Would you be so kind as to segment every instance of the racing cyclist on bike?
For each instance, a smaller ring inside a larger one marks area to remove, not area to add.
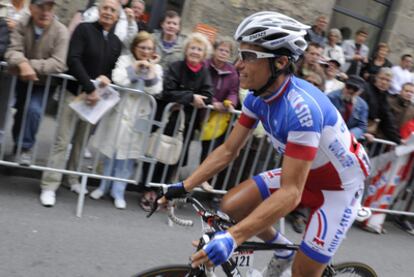
[[[290,243],[288,239],[273,229],[272,224],[293,210],[300,204],[311,208],[312,212],[299,250],[294,256],[291,250],[276,250],[267,268],[267,276],[278,276],[288,270],[293,260],[292,275],[306,277],[321,276],[326,265],[337,250],[356,216],[361,200],[364,181],[369,172],[369,161],[365,152],[352,136],[339,113],[324,94],[310,83],[293,76],[294,64],[298,57],[304,53],[307,45],[304,39],[308,26],[277,12],[258,12],[244,19],[240,24],[235,34],[235,39],[240,42],[239,59],[236,65],[240,73],[240,86],[251,91],[244,102],[241,115],[229,137],[221,146],[214,150],[192,175],[182,182],[169,186],[165,196],[168,200],[182,196],[200,184],[210,179],[237,157],[258,122],[262,123],[275,149],[284,154],[282,167],[261,173],[231,189],[224,197],[221,206],[221,210],[239,222],[224,232],[216,233],[210,242],[192,256],[192,267],[202,264],[219,265],[229,259],[237,245],[256,235],[265,241],[276,243]],[[160,204],[166,199],[159,199]]]

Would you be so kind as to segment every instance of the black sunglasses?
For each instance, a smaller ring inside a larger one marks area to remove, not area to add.
[[[348,84],[346,84],[345,87],[350,90],[353,90],[355,92],[359,91],[359,88],[356,86]]]

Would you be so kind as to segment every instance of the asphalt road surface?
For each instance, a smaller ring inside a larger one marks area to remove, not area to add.
[[[148,219],[138,205],[138,193],[128,191],[127,198],[128,206],[126,210],[116,210],[109,198],[97,201],[87,198],[83,218],[75,217],[76,195],[64,188],[60,188],[57,195],[57,205],[52,208],[42,207],[39,202],[39,180],[29,178],[0,175],[0,277],[56,277],[131,276],[145,269],[159,265],[187,263],[192,251],[191,240],[197,239],[200,233],[200,225],[191,209],[185,207],[177,212],[186,217],[196,219],[196,226],[188,228],[174,226],[168,227],[166,214],[159,213]],[[382,276],[414,277],[414,237],[399,230],[390,222],[386,222],[388,233],[384,235],[370,234],[355,227],[351,229],[346,240],[336,256],[335,261],[360,261],[370,265]],[[260,253],[255,256],[255,267],[261,269],[265,267],[271,253]],[[293,232],[288,225],[287,235],[296,242],[300,242],[300,236]]]

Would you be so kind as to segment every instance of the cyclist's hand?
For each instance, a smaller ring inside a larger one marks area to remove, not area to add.
[[[211,241],[203,247],[203,249],[199,251],[192,255],[191,259],[192,263],[192,267],[195,268],[201,265],[201,264],[205,264],[209,266],[211,261],[215,266],[217,266],[225,262],[230,258],[237,246],[236,242],[230,233],[226,231],[221,231],[216,233]]]
[[[158,204],[165,204],[166,202],[175,198],[183,198],[187,195],[187,191],[185,190],[183,182],[180,182],[175,184],[169,185],[164,193],[164,196],[160,199],[158,200]]]

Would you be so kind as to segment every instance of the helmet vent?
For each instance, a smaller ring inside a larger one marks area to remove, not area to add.
[[[274,33],[276,34],[269,35],[263,38],[263,40],[271,41],[280,39],[281,38],[288,36],[288,34],[286,33]]]

